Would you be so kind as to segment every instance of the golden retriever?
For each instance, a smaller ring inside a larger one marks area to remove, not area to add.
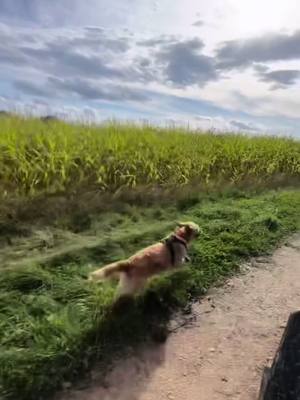
[[[166,271],[177,268],[182,265],[185,261],[190,261],[187,252],[188,244],[199,235],[200,229],[198,225],[192,222],[186,222],[184,223],[179,223],[175,231],[166,238],[161,241],[143,249],[136,253],[128,259],[119,261],[105,266],[91,273],[89,277],[90,281],[98,281],[110,278],[119,278],[119,284],[117,292],[118,296],[132,295],[143,288],[148,278]]]

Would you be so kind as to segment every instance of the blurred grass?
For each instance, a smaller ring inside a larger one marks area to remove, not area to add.
[[[88,227],[75,234],[55,228],[39,229],[35,234],[29,233],[26,238],[14,238],[11,244],[2,248],[0,261],[5,260],[6,267],[1,271],[0,278],[0,395],[13,399],[24,400],[45,398],[64,383],[71,381],[80,373],[89,369],[95,360],[103,360],[103,366],[119,351],[126,346],[147,338],[153,327],[166,323],[172,311],[179,307],[183,307],[192,299],[204,293],[212,285],[236,271],[241,260],[269,252],[284,237],[300,228],[300,190],[275,191],[259,195],[237,191],[228,195],[217,195],[210,198],[195,197],[180,200],[176,206],[150,207],[127,206],[126,212],[94,215]],[[203,235],[191,246],[192,265],[173,274],[154,278],[146,290],[134,303],[117,315],[113,313],[111,307],[113,296],[114,284],[90,284],[85,280],[88,272],[102,264],[127,256],[136,250],[162,237],[173,228],[173,221],[182,218],[192,220],[199,224],[203,230]],[[76,242],[76,248],[63,246],[64,240],[71,244]],[[11,261],[9,255],[19,252],[19,258],[16,254]]]

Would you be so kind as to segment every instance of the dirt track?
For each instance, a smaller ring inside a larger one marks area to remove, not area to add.
[[[300,308],[300,237],[298,236],[280,249],[269,259],[255,261],[251,268],[244,266],[243,274],[228,281],[225,286],[212,290],[207,297],[193,307],[194,321],[188,326],[179,329],[171,335],[165,345],[140,350],[138,355],[119,362],[107,378],[105,386],[99,384],[99,376],[95,370],[93,381],[87,389],[62,394],[61,400],[213,400],[256,400],[260,383],[262,368],[269,363],[273,357],[278,345],[289,314]]]

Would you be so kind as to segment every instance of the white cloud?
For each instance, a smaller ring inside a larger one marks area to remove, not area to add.
[[[0,6],[0,72],[0,89],[2,94],[21,103],[39,101],[71,107],[76,103],[98,110],[104,101],[114,115],[153,116],[190,121],[197,117],[201,123],[240,127],[255,129],[260,126],[257,119],[268,119],[267,124],[274,127],[280,116],[282,124],[295,131],[300,125],[298,113],[300,102],[298,74],[300,70],[299,35],[300,17],[297,0],[262,1],[254,0],[213,0],[209,2],[169,0],[156,1],[134,0],[99,1],[95,0],[63,0],[59,1],[33,0],[29,4],[27,0],[19,0],[18,7],[10,0],[2,0]],[[184,111],[177,106],[181,101],[184,105]]]

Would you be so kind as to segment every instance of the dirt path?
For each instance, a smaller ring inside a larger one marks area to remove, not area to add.
[[[212,290],[207,297],[193,307],[194,322],[189,326],[179,329],[170,336],[166,344],[149,349],[140,350],[138,355],[119,362],[107,378],[107,384],[100,386],[96,370],[93,381],[88,389],[66,393],[59,399],[68,400],[221,400],[256,400],[260,383],[262,368],[271,362],[278,345],[289,314],[300,308],[300,236],[292,240],[285,246],[276,251],[272,258],[265,260],[257,260],[253,269],[245,266],[243,274],[230,280],[224,287]]]

